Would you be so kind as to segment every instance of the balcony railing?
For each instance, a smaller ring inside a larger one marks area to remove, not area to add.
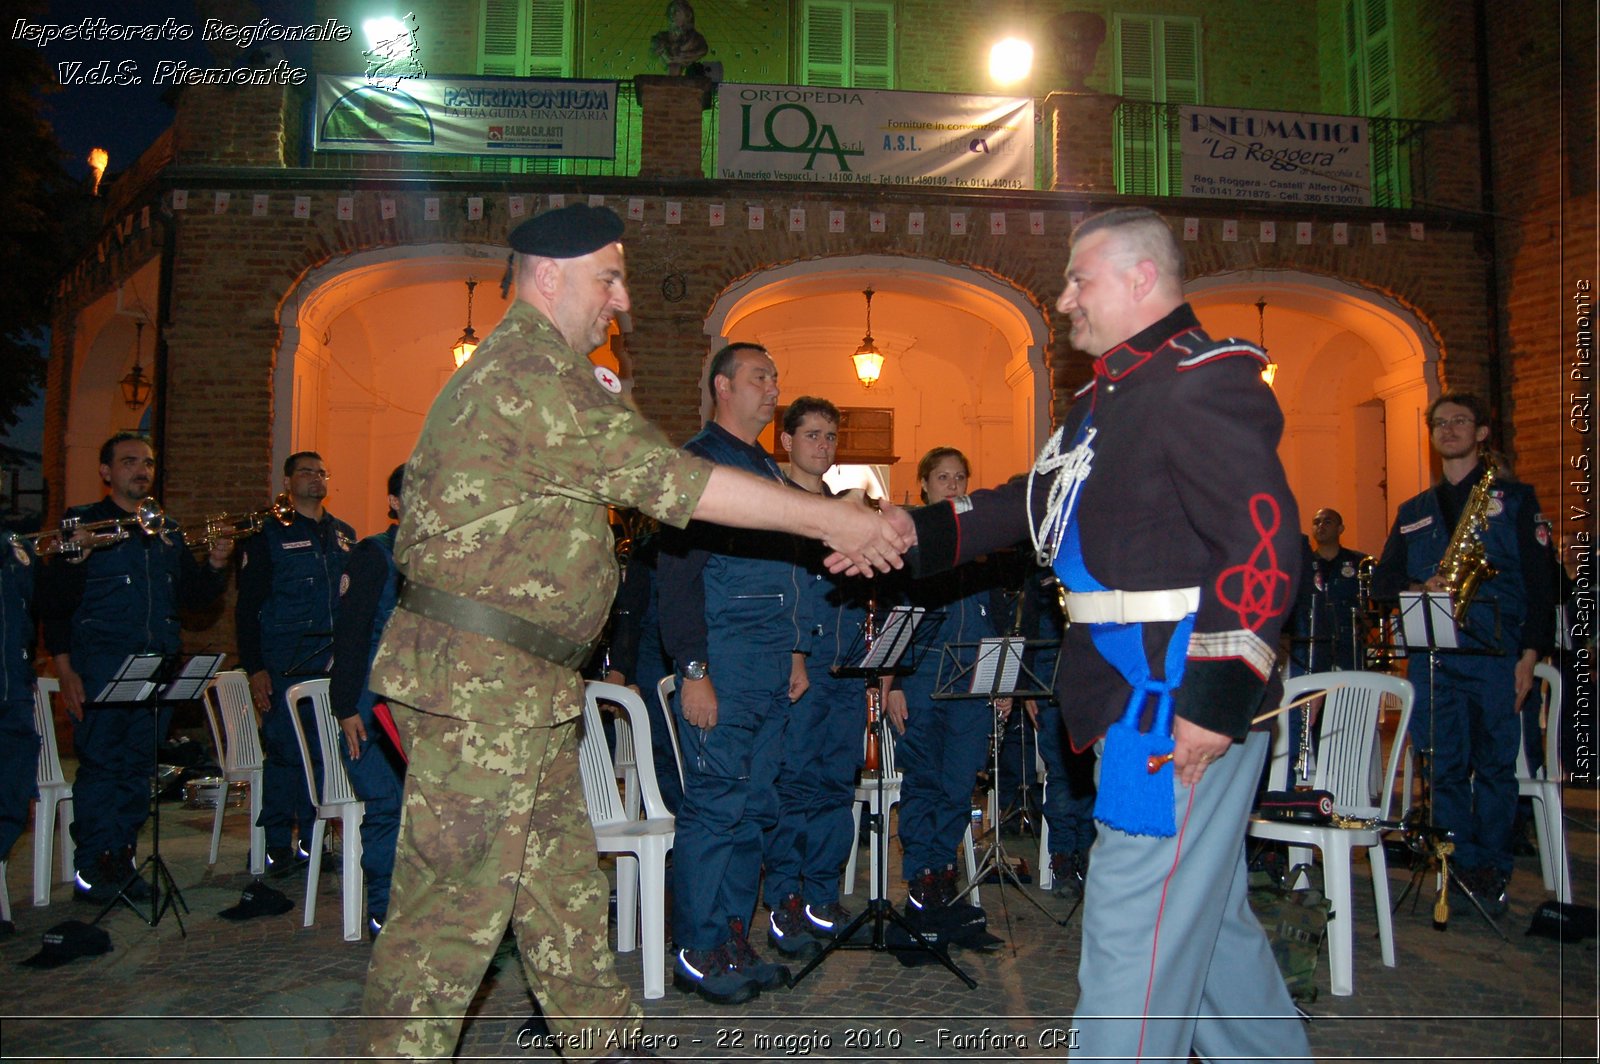
[[[1180,135],[1181,104],[1124,101],[1115,108],[1113,149],[1116,190],[1123,195],[1154,196],[1182,196],[1184,187]],[[1426,200],[1425,189],[1418,188],[1420,175],[1425,173],[1422,132],[1428,124],[1420,121],[1381,117],[1368,117],[1371,207],[1411,208],[1416,200]]]

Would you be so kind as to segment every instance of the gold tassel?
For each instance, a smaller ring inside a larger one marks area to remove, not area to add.
[[[1433,921],[1436,928],[1442,929],[1448,925],[1450,914],[1448,897],[1449,883],[1448,857],[1454,851],[1454,844],[1450,842],[1441,842],[1436,844],[1436,851],[1440,864],[1441,887],[1436,898],[1433,914]]]

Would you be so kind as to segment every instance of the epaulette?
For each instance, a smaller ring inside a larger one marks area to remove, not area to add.
[[[1087,383],[1082,386],[1073,393],[1073,398],[1076,399],[1080,398],[1095,388],[1098,378],[1091,378]]]
[[[1180,359],[1177,364],[1178,371],[1188,370],[1222,358],[1236,356],[1247,356],[1253,358],[1265,367],[1270,361],[1265,351],[1247,341],[1234,338],[1209,340],[1199,345],[1186,344],[1175,338],[1171,341],[1173,345],[1189,353],[1187,357]]]

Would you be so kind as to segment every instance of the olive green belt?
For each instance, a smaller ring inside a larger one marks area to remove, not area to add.
[[[534,622],[481,602],[407,581],[401,591],[398,604],[403,609],[429,619],[509,644],[542,659],[570,668],[575,668],[588,659],[593,643],[578,643],[551,631]]]

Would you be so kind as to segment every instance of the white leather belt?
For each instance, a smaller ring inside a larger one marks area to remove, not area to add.
[[[1099,592],[1065,593],[1061,596],[1063,609],[1071,622],[1084,624],[1105,623],[1175,622],[1199,610],[1200,590],[1198,586],[1180,589],[1141,591],[1108,590]]]

